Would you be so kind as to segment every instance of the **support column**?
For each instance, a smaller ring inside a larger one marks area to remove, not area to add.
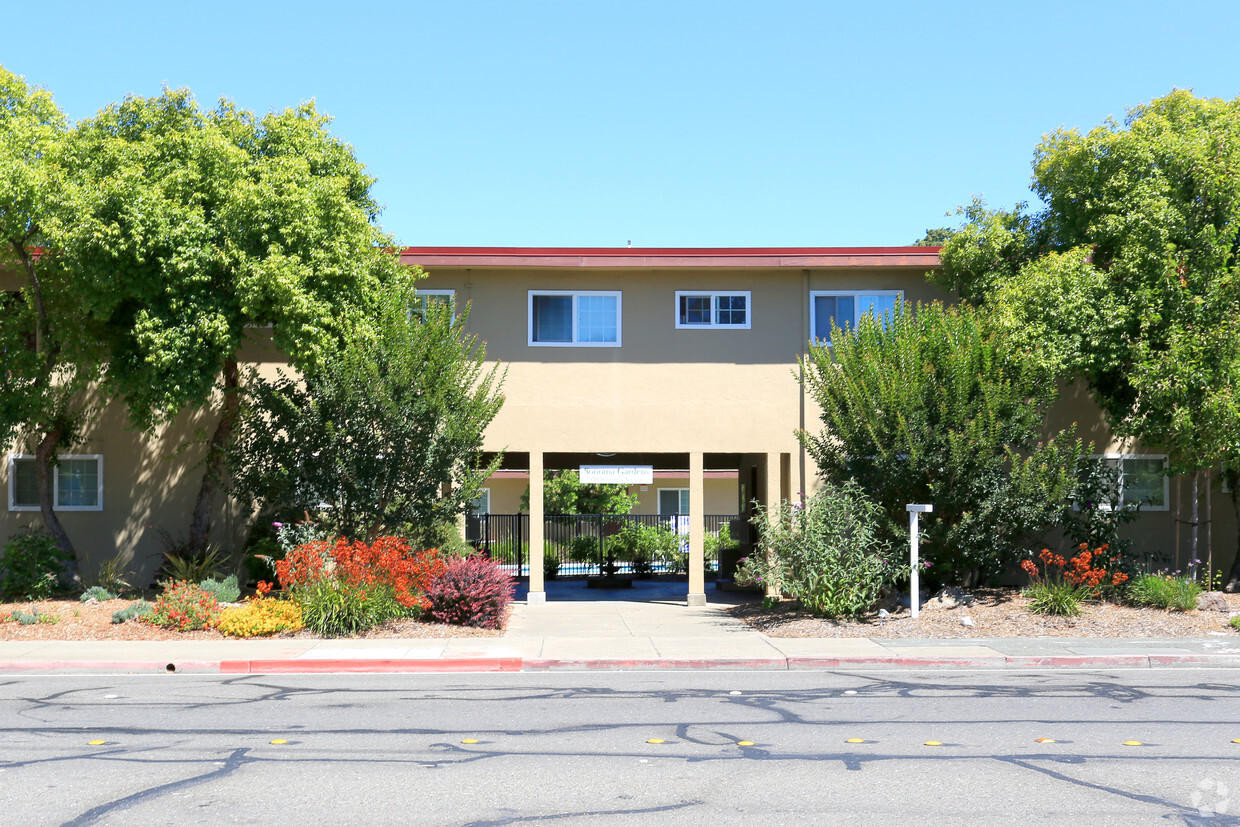
[[[768,515],[777,515],[782,504],[782,480],[781,455],[777,453],[766,453],[765,458],[765,475],[762,499],[763,508]],[[775,584],[769,581],[765,585],[765,595],[774,597],[778,595]],[[769,554],[765,550],[763,554]]]
[[[691,452],[689,456],[689,552],[688,569],[689,579],[687,599],[687,606],[706,606],[706,598],[704,584],[704,471],[704,461],[702,452]]]
[[[544,583],[544,480],[543,457],[541,451],[529,451],[529,485],[530,489],[529,504],[529,563],[530,569],[527,602],[530,605],[546,603],[546,595]]]

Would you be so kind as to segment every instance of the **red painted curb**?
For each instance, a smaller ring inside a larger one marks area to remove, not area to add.
[[[515,672],[521,670],[522,662],[519,658],[425,659],[283,659],[220,661],[219,670],[223,674],[368,673],[463,672]]]
[[[687,659],[665,658],[603,659],[588,659],[527,658],[523,662],[522,671],[579,670],[631,670],[680,669],[699,670],[722,669],[743,669],[782,670],[788,668],[785,658],[737,659]]]
[[[1012,667],[1076,667],[1144,668],[1150,666],[1150,656],[1146,655],[1056,655],[1052,656],[1010,656],[1006,658],[1007,666]]]
[[[1004,656],[946,657],[930,657],[902,656],[898,657],[864,656],[819,657],[814,656],[788,657],[788,669],[848,668],[857,666],[880,667],[946,668],[1000,668],[1004,666]]]

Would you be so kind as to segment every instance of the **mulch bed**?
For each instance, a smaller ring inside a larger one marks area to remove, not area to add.
[[[1102,602],[1083,605],[1079,617],[1056,617],[1029,613],[1026,599],[1015,589],[978,589],[971,591],[974,603],[950,609],[931,606],[921,609],[919,619],[913,621],[906,607],[881,620],[876,613],[854,620],[834,620],[815,618],[792,601],[783,601],[769,610],[757,602],[731,607],[728,612],[773,638],[918,638],[951,639],[1029,637],[1162,638],[1222,636],[1240,636],[1229,624],[1230,615],[1240,614],[1240,594],[1217,593],[1226,603],[1229,611],[1204,611],[1174,612]],[[965,617],[972,619],[972,627],[961,623]]]
[[[55,640],[79,641],[84,640],[149,641],[178,640],[226,640],[231,639],[215,630],[205,631],[180,632],[153,626],[132,620],[121,624],[112,624],[112,613],[130,605],[132,600],[118,599],[95,603],[84,603],[76,599],[54,599],[32,602],[0,603],[0,641]],[[401,619],[389,622],[354,637],[382,639],[386,638],[423,639],[473,637],[501,637],[502,631],[471,628],[409,619]],[[14,610],[32,613],[36,611],[57,618],[57,622],[22,625],[7,619]],[[298,632],[273,635],[266,638],[315,639],[318,635],[304,630]]]

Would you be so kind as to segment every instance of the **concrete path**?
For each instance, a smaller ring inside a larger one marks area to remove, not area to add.
[[[552,583],[545,604],[518,602],[504,637],[396,640],[306,639],[189,641],[58,641],[0,642],[0,674],[39,671],[90,672],[186,671],[236,673],[503,671],[650,669],[1033,668],[1059,667],[1100,668],[1199,667],[1240,668],[1240,638],[1138,639],[1011,638],[961,641],[845,638],[770,638],[723,612],[725,604],[753,598],[709,591],[707,607],[691,608],[684,606],[683,584],[642,584],[640,589],[609,592],[586,590],[579,584]]]

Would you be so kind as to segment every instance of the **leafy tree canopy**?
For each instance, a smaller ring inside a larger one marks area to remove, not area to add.
[[[485,346],[463,332],[467,312],[456,315],[449,302],[431,302],[420,316],[411,316],[414,272],[383,294],[373,316],[345,332],[341,348],[324,354],[298,378],[282,374],[272,382],[256,376],[248,383],[249,400],[230,459],[236,491],[268,506],[318,509],[335,530],[347,536],[372,538],[384,530],[405,532],[416,543],[435,544],[440,528],[466,509],[500,460],[485,468],[476,465],[483,432],[500,408],[502,373],[498,366],[484,367]]]
[[[939,582],[965,581],[974,573],[993,574],[1012,561],[1025,542],[1054,524],[1074,488],[1077,460],[1085,452],[1080,441],[1064,431],[1043,441],[1044,412],[1057,393],[1054,377],[1036,361],[1009,349],[970,307],[948,308],[938,303],[922,306],[900,305],[886,325],[866,315],[852,333],[832,331],[832,347],[814,346],[804,362],[804,384],[821,411],[823,430],[818,435],[802,432],[799,437],[830,487],[854,480],[886,513],[883,541],[897,545],[907,540],[907,503],[934,503],[934,519],[924,523],[931,577]]]
[[[593,484],[580,482],[578,470],[546,471],[544,483],[544,514],[625,514],[632,511],[639,499],[636,494],[630,494],[627,486],[615,484]],[[528,487],[521,497],[521,507],[524,512],[529,510],[529,491]]]

